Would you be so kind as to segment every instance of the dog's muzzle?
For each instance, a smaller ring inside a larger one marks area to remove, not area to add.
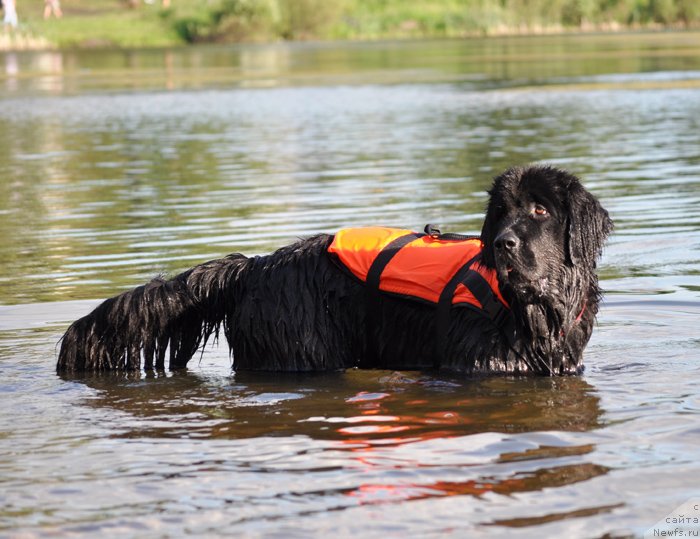
[[[521,244],[521,240],[511,229],[507,229],[496,237],[494,242],[497,271],[501,279],[507,279],[509,274],[513,271],[520,249]]]

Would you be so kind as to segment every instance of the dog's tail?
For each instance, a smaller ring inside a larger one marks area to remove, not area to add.
[[[89,371],[128,371],[140,369],[142,356],[145,369],[164,369],[168,349],[170,369],[184,367],[197,350],[213,335],[217,338],[222,323],[226,326],[231,319],[234,291],[239,275],[249,259],[239,253],[195,267],[168,280],[157,278],[146,284],[105,301],[89,314],[73,323],[62,337],[57,366],[58,373]]]

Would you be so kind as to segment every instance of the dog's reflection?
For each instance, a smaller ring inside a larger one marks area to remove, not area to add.
[[[412,372],[350,370],[345,372],[314,374],[236,373],[226,376],[188,371],[87,375],[78,380],[95,390],[95,394],[83,403],[88,406],[115,409],[128,414],[129,419],[120,431],[123,436],[242,438],[276,435],[304,435],[317,439],[343,440],[356,444],[403,443],[440,437],[452,437],[485,432],[586,431],[600,427],[601,408],[594,388],[581,378],[491,377],[472,379]]]
[[[560,487],[585,481],[607,473],[609,469],[590,458],[596,446],[578,434],[600,427],[602,411],[594,388],[581,378],[501,377],[466,379],[409,372],[352,370],[340,373],[310,375],[241,373],[225,376],[184,371],[85,377],[80,380],[95,391],[82,405],[119,412],[110,415],[114,438],[175,438],[244,443],[247,438],[259,449],[261,439],[268,439],[271,452],[280,451],[271,464],[259,461],[256,451],[236,453],[236,462],[251,470],[274,472],[291,465],[295,474],[300,461],[311,470],[330,467],[360,478],[350,486],[325,489],[323,494],[339,496],[364,504],[395,502],[428,497],[502,495]],[[386,471],[403,469],[413,478],[421,478],[420,469],[448,470],[411,481],[397,481]],[[229,460],[222,456],[221,466]]]

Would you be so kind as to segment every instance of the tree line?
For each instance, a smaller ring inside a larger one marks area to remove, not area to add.
[[[507,33],[533,33],[563,30],[619,29],[669,26],[674,27],[700,26],[700,1],[693,0],[218,0],[207,2],[181,0],[173,2],[161,15],[186,42],[219,41],[249,41],[307,39],[349,39],[407,37],[450,37]]]

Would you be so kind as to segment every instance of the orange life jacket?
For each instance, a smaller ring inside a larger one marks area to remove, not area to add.
[[[449,283],[462,271],[466,278],[454,284],[450,305],[470,305],[479,309],[486,309],[484,295],[487,291],[482,282],[481,291],[475,290],[476,286],[470,286],[467,274],[477,273],[487,283],[491,293],[504,308],[509,307],[499,291],[496,272],[481,265],[479,258],[483,245],[480,239],[476,237],[449,239],[449,234],[445,236],[415,233],[408,230],[378,227],[344,229],[337,232],[328,250],[336,255],[342,264],[358,279],[376,287],[381,291],[424,300],[438,304]]]

